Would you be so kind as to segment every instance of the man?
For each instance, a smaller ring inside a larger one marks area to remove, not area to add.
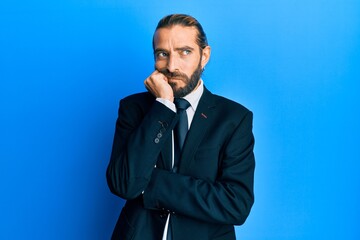
[[[206,89],[200,76],[210,57],[210,51],[204,31],[196,19],[188,15],[174,14],[165,17],[159,22],[153,37],[153,44],[155,59],[155,70],[144,82],[148,92],[131,95],[121,100],[110,162],[107,171],[108,185],[113,193],[127,200],[115,228],[112,239],[157,240],[200,240],[204,239],[221,240],[235,239],[234,225],[242,225],[249,213],[254,201],[253,190],[253,181],[255,164],[253,151],[254,139],[252,132],[252,113],[239,104],[211,93]],[[184,102],[189,106],[183,107],[177,106],[173,103]],[[187,136],[183,144],[180,136]]]

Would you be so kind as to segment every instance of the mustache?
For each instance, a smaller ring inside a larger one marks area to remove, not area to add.
[[[181,78],[186,79],[188,78],[186,74],[179,72],[171,72],[167,69],[163,68],[165,69],[155,69],[157,70],[168,78]]]

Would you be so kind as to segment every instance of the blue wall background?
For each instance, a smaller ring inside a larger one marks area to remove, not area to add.
[[[117,1],[113,0],[11,1],[0,1],[0,175],[1,192],[0,203],[0,239],[108,239],[123,204],[122,200],[110,194],[106,184],[105,171],[109,158],[119,98],[144,90],[143,81],[153,69],[151,38],[158,19],[170,13],[181,12],[193,15],[202,23],[212,47],[212,57],[203,77],[208,88],[214,92],[242,103],[254,112],[254,132],[256,136],[256,202],[246,224],[237,228],[237,238],[246,240],[333,239],[360,239],[360,151],[360,110],[359,106],[360,74],[360,2],[356,0],[296,0],[192,1]]]

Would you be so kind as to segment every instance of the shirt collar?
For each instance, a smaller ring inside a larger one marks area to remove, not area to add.
[[[196,90],[193,91],[184,97],[184,99],[188,101],[195,112],[198,105],[200,99],[203,93],[204,89],[204,87],[202,79],[199,79],[200,83]]]

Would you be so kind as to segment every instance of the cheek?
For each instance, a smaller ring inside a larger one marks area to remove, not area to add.
[[[193,74],[197,67],[198,63],[192,62],[191,63],[187,63],[187,64],[183,66],[183,67],[184,74],[185,72],[187,76],[190,77],[191,77],[192,73]]]
[[[166,64],[162,61],[156,61],[155,64],[155,68],[158,69],[162,69],[166,67]]]

